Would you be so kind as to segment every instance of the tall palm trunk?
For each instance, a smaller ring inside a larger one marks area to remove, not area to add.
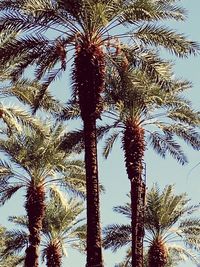
[[[130,180],[131,186],[131,207],[132,217],[131,215],[132,220],[131,225],[132,223],[132,267],[143,267],[143,248],[144,226],[144,205],[145,189],[145,185],[142,179],[142,161],[144,156],[145,146],[144,135],[144,131],[135,121],[128,120],[126,124],[126,128],[124,132],[123,141],[123,147],[125,155],[126,168],[128,176]]]
[[[158,238],[156,239],[155,239],[153,243],[152,243],[148,253],[148,267],[162,267],[166,266],[167,262],[167,251],[165,246],[163,242],[163,241]]]
[[[96,126],[94,119],[84,124],[85,136],[85,152],[86,174],[87,180],[86,184],[87,194],[87,267],[99,266],[103,266],[102,260],[101,241],[100,215],[99,208],[99,189],[98,178],[97,157],[96,134]]]
[[[52,242],[47,248],[47,252],[46,250],[47,253],[46,256],[47,260],[47,264],[46,262],[47,267],[61,267],[62,265],[62,250],[60,244],[60,242],[56,241]]]
[[[74,79],[79,97],[79,103],[84,126],[85,152],[86,181],[87,199],[87,267],[92,267],[96,266],[101,267],[103,266],[102,257],[102,247],[101,234],[100,219],[99,196],[98,166],[97,159],[97,149],[96,126],[96,119],[99,118],[102,110],[102,104],[101,93],[104,87],[104,73],[105,75],[104,56],[103,51],[97,46],[88,42],[84,42],[84,43],[77,45],[75,62]]]
[[[26,202],[25,206],[27,213],[28,218],[29,240],[29,246],[26,250],[25,267],[38,267],[39,265],[39,248],[41,236],[40,238],[40,232],[42,228],[42,221],[44,217],[45,211],[45,190],[43,185],[34,185],[34,184],[33,180],[27,190],[26,197]]]

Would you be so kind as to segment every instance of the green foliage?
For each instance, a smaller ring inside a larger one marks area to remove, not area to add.
[[[67,256],[67,248],[70,247],[75,249],[81,252],[85,252],[86,226],[83,219],[82,214],[84,210],[83,205],[81,202],[71,199],[67,200],[63,195],[62,199],[58,194],[52,192],[50,201],[48,201],[44,219],[43,220],[42,236],[41,247],[41,256],[44,261],[47,255],[48,247],[54,242],[58,243],[63,255],[61,256]],[[8,219],[22,229],[10,230],[6,232],[7,241],[4,248],[2,248],[2,252],[4,257],[10,257],[10,255],[20,255],[23,260],[24,251],[27,247],[28,243],[28,221],[26,216],[13,216]]]
[[[3,267],[8,267],[22,266],[21,263],[22,258],[15,255],[8,255],[6,258],[3,254],[3,252],[6,247],[6,245],[9,240],[9,242],[13,239],[9,239],[11,238],[7,236],[6,232],[6,228],[0,226],[0,266]]]
[[[85,174],[83,161],[73,160],[70,158],[71,154],[64,151],[59,147],[64,134],[64,127],[60,124],[51,127],[47,125],[43,128],[47,131],[43,134],[34,131],[26,127],[23,127],[23,133],[15,133],[6,139],[4,138],[0,140],[0,150],[7,158],[3,161],[0,162],[0,196],[1,204],[3,204],[19,189],[23,187],[27,188],[32,181],[36,184],[42,184],[48,188],[51,184],[60,185],[67,190],[82,196],[85,194]]]
[[[147,258],[148,250],[156,239],[158,238],[165,244],[165,248],[168,252],[168,267],[176,266],[180,262],[190,258],[196,265],[198,263],[198,259],[200,236],[199,232],[200,226],[200,218],[191,216],[199,209],[199,205],[194,206],[189,204],[190,201],[187,197],[186,193],[178,195],[174,194],[174,186],[166,186],[161,192],[157,184],[152,187],[152,189],[147,193],[146,200],[145,219],[144,223],[145,231],[145,243],[148,244],[145,250]],[[130,248],[131,242],[131,228],[130,224],[112,224],[104,228],[104,246],[107,250],[109,248],[115,251],[123,247],[128,247],[126,259],[120,266],[130,266],[131,258]],[[115,211],[126,216],[130,219],[131,217],[131,208],[130,203],[127,203],[123,206],[118,206],[113,209]],[[129,265],[125,265],[126,261]]]
[[[26,79],[21,79],[21,80],[11,85],[2,87],[0,91],[0,94],[2,98],[10,97],[14,97],[16,98],[22,103],[26,105],[26,108],[30,108],[30,106],[33,110],[36,102],[38,101],[37,97],[39,93],[41,93],[43,88],[41,84],[40,85],[37,81],[33,81]],[[60,102],[53,97],[50,93],[50,92],[45,91],[44,94],[40,103],[40,107],[43,111],[53,113],[53,114],[61,112],[62,108],[63,108]]]
[[[187,159],[178,142],[180,138],[197,151],[200,149],[200,137],[199,133],[200,119],[200,113],[192,108],[190,101],[185,98],[184,93],[191,86],[189,82],[182,80],[177,80],[172,77],[171,65],[166,62],[160,61],[160,68],[157,68],[157,72],[152,75],[142,66],[136,66],[132,57],[130,57],[125,68],[121,59],[116,59],[115,66],[111,66],[108,72],[105,95],[105,105],[106,107],[105,116],[110,118],[114,123],[110,125],[110,129],[114,129],[112,134],[106,138],[103,155],[107,157],[119,133],[123,135],[128,121],[134,122],[145,131],[146,146],[149,145],[162,157],[165,159],[167,152],[181,164],[187,163]],[[109,133],[106,129],[105,134]]]
[[[2,130],[2,134],[7,134],[9,135],[15,132],[22,132],[23,125],[24,126],[26,126],[36,131],[40,131],[42,135],[43,134],[45,130],[42,128],[44,128],[40,121],[33,117],[26,111],[22,107],[18,107],[15,105],[7,105],[0,103],[0,115]]]
[[[0,51],[1,57],[0,61],[1,65],[6,66],[6,70],[12,80],[16,81],[20,79],[24,72],[29,66],[33,66],[35,70],[35,76],[37,80],[42,80],[42,90],[38,93],[35,105],[35,111],[40,105],[41,100],[45,95],[45,93],[51,83],[57,79],[65,70],[68,62],[72,59],[70,51],[74,49],[78,44],[90,42],[94,43],[98,46],[104,46],[104,51],[109,60],[110,55],[116,54],[127,41],[134,46],[138,43],[138,48],[144,46],[163,47],[178,56],[182,57],[186,57],[192,54],[197,54],[199,48],[197,44],[189,40],[182,34],[177,33],[169,28],[165,26],[167,20],[185,20],[186,16],[186,11],[174,1],[154,1],[146,0],[124,1],[120,0],[102,1],[87,0],[75,1],[50,1],[46,0],[32,1],[18,1],[1,0],[0,5],[0,38],[1,44]],[[115,29],[120,26],[120,34],[113,34]],[[52,40],[48,37],[51,32]]]

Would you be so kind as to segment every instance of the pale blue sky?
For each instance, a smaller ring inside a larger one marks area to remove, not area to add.
[[[197,164],[200,161],[199,152],[194,152],[186,146],[183,147],[186,152],[190,161],[188,165],[183,167],[179,165],[174,160],[169,157],[165,160],[161,159],[150,149],[146,152],[145,159],[147,166],[147,186],[150,187],[154,182],[158,182],[161,187],[163,187],[167,184],[175,184],[176,192],[179,193],[186,192],[195,204],[200,202],[200,176],[199,174],[200,166],[193,170],[189,176],[188,175],[193,166]],[[106,193],[101,196],[101,220],[103,226],[110,223],[114,223],[123,220],[123,217],[112,212],[112,207],[123,203],[127,200],[126,195],[129,191],[129,182],[125,172],[123,160],[123,154],[118,143],[114,148],[108,160],[104,160],[100,155],[101,149],[99,149],[99,164],[100,180],[106,189]],[[195,58],[176,60],[175,72],[177,76],[191,80],[194,86],[188,94],[193,102],[195,107],[199,109],[200,97],[200,56]],[[199,15],[200,5],[200,0],[184,0],[180,2],[189,12],[187,21],[173,24],[173,28],[187,34],[187,36],[193,40],[200,41],[200,19]],[[21,210],[22,200],[19,195],[14,201],[10,201],[1,211],[2,217],[1,223],[6,224],[6,217],[9,215],[13,215]],[[72,267],[85,267],[85,257],[69,250],[68,257],[64,262],[63,266]],[[109,251],[104,252],[105,267],[113,267],[115,263],[121,261],[124,254],[120,253],[113,254]],[[59,87],[59,94],[63,100],[64,97],[62,90],[67,90],[64,82],[62,80]],[[191,263],[181,264],[180,267],[190,267],[195,266]],[[168,58],[172,58],[170,54]]]

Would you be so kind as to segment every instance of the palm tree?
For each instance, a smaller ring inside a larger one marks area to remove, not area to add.
[[[161,193],[157,185],[154,185],[151,190],[147,193],[145,215],[145,240],[148,245],[148,249],[147,253],[148,257],[147,263],[148,261],[147,267],[164,267],[168,266],[171,267],[176,265],[171,262],[173,258],[177,263],[188,259],[193,260],[197,265],[198,261],[197,252],[195,255],[194,251],[199,252],[200,232],[200,219],[197,217],[190,217],[199,209],[199,205],[195,206],[189,205],[190,201],[185,193],[178,195],[174,194],[174,187],[170,185],[166,186]],[[131,228],[130,224],[115,224],[107,226],[104,230],[104,244],[105,248],[110,248],[115,251],[122,247],[131,245]],[[131,207],[130,203],[125,203],[127,205],[115,207],[114,210],[118,213],[122,214],[131,219]],[[131,253],[128,253],[126,260],[121,266],[131,266]]]
[[[142,266],[143,221],[144,207],[145,184],[143,180],[143,171],[144,153],[149,143],[153,148],[161,157],[165,157],[168,151],[179,163],[183,164],[187,162],[187,159],[177,142],[176,137],[181,138],[194,149],[199,149],[200,145],[200,136],[197,130],[200,122],[199,112],[193,110],[189,101],[184,98],[183,93],[190,86],[189,82],[176,80],[171,78],[170,65],[166,63],[165,71],[164,73],[169,81],[167,86],[152,82],[148,75],[136,68],[130,62],[125,69],[120,59],[110,71],[106,91],[105,102],[107,102],[107,116],[115,122],[103,129],[106,134],[113,129],[113,131],[106,139],[103,153],[106,159],[120,133],[122,137],[121,141],[124,154],[126,169],[131,186],[132,224],[132,262],[133,266]]]
[[[59,145],[62,139],[63,131],[62,125],[55,125],[51,128],[46,126],[46,133],[42,135],[37,131],[37,132],[25,126],[22,133],[15,133],[6,139],[2,138],[0,141],[0,150],[8,159],[0,161],[0,203],[3,204],[9,199],[20,189],[25,188],[26,192],[25,197],[25,208],[28,216],[29,240],[29,246],[26,251],[25,266],[32,267],[30,266],[38,267],[38,249],[40,242],[40,232],[42,228],[42,221],[44,216],[45,210],[46,187],[51,187],[51,190],[57,190],[52,185],[53,182],[64,186],[75,193],[84,194],[85,190],[85,181],[84,166],[82,162],[75,160],[69,160],[70,155],[60,149]]]
[[[82,203],[71,199],[67,201],[65,198],[60,199],[60,198],[54,196],[47,204],[45,215],[43,221],[41,245],[42,249],[42,260],[46,259],[46,263],[47,267],[62,267],[62,260],[63,256],[66,256],[66,246],[82,251],[86,248],[84,245],[86,237],[86,225],[82,224],[83,220],[80,216],[84,209]],[[3,252],[4,257],[15,254],[19,254],[22,250],[26,248],[28,241],[28,236],[27,232],[28,228],[28,224],[27,217],[23,216],[17,217],[14,216],[9,218],[10,221],[15,223],[16,225],[24,228],[24,230],[11,230],[6,232],[7,237],[9,237],[8,242],[6,242],[6,247]]]
[[[79,218],[81,213],[84,209],[80,202],[71,199],[67,202],[65,207],[63,207],[63,203],[59,203],[56,201],[48,206],[47,211],[47,215],[43,222],[43,227],[42,232],[45,237],[46,241],[44,245],[43,254],[43,258],[46,258],[46,262],[48,267],[52,267],[56,266],[61,267],[62,256],[66,255],[65,250],[66,245],[83,252],[85,251],[86,229],[86,225],[80,223],[84,220]],[[56,213],[56,218],[54,217]]]
[[[164,47],[178,56],[186,56],[197,53],[198,47],[195,43],[187,40],[182,34],[178,34],[172,30],[158,24],[158,22],[166,19],[185,20],[185,10],[174,3],[177,1],[163,1],[137,0],[133,1],[115,0],[106,1],[94,0],[65,0],[49,1],[45,0],[39,1],[20,1],[2,0],[0,4],[1,18],[0,16],[2,39],[2,46],[0,50],[1,58],[0,63],[8,66],[8,70],[14,81],[18,80],[28,66],[36,64],[36,79],[44,78],[43,87],[35,102],[35,108],[39,106],[43,95],[48,87],[66,68],[67,63],[74,57],[72,78],[74,83],[74,94],[77,95],[84,126],[85,152],[85,159],[87,183],[87,266],[102,266],[101,238],[100,234],[99,193],[96,135],[96,120],[101,117],[102,105],[101,94],[104,88],[105,76],[105,63],[110,54],[120,54],[122,40],[127,41],[127,35],[133,43]],[[56,33],[50,41],[51,32]],[[75,56],[71,55],[71,50],[75,50]],[[119,33],[113,33],[119,28]]]

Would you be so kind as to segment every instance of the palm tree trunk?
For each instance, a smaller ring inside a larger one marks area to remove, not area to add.
[[[142,202],[142,197],[143,199],[142,192],[142,182],[138,182],[131,181],[131,212],[132,210],[131,216],[132,222],[131,220],[132,232],[132,266],[135,267],[142,267],[143,265],[143,247],[144,227],[143,223],[144,219],[144,213],[143,215],[144,208]]]
[[[102,260],[101,239],[101,234],[99,204],[99,188],[98,179],[97,156],[96,133],[96,125],[94,119],[84,124],[85,140],[85,155],[86,173],[87,181],[86,179],[87,201],[87,267],[99,266],[103,266]]]
[[[42,222],[45,212],[45,190],[43,185],[34,185],[34,184],[33,180],[27,190],[25,207],[27,212],[28,219],[29,237],[29,245],[26,251],[25,263],[25,267],[38,267],[39,265],[39,248],[41,236],[40,238],[40,232],[42,228]]]
[[[95,267],[93,266],[103,267],[102,252],[102,246],[100,222],[99,190],[98,172],[97,151],[96,124],[96,119],[99,118],[102,110],[102,104],[101,93],[104,88],[104,78],[105,74],[104,55],[100,47],[96,46],[88,41],[77,45],[76,49],[75,66],[73,76],[75,82],[75,86],[78,93],[81,116],[83,120],[84,128],[85,154],[86,181],[87,201],[87,267]]]
[[[62,265],[62,250],[60,246],[60,244],[57,240],[57,242],[54,242],[50,244],[47,248],[46,253],[46,257],[47,261],[46,263],[47,267],[61,267]]]
[[[124,132],[123,140],[123,147],[125,155],[126,168],[128,176],[130,180],[131,186],[131,205],[132,217],[131,215],[132,221],[131,223],[132,227],[132,267],[143,267],[143,248],[144,226],[144,208],[145,186],[144,182],[142,179],[142,163],[144,155],[145,148],[144,135],[144,130],[138,125],[133,121],[129,120],[126,124],[126,128]]]
[[[154,241],[151,245],[148,254],[148,267],[165,267],[167,263],[167,251],[163,242],[163,241],[158,238],[154,240]]]

